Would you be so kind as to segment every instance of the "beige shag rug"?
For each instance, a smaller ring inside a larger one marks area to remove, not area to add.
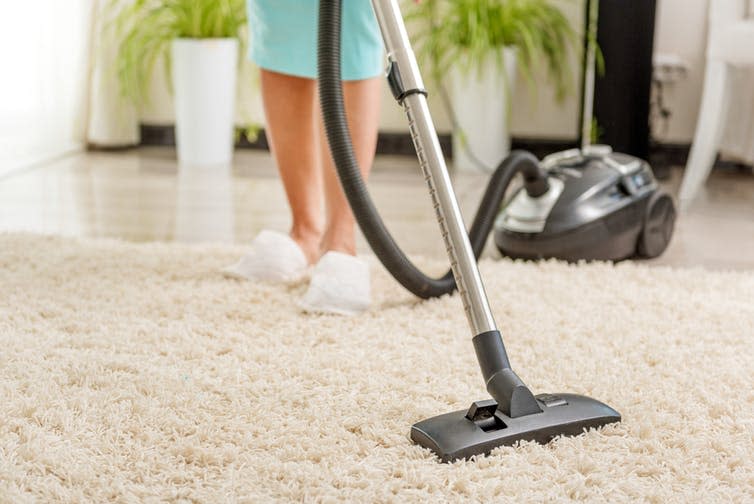
[[[222,502],[317,501],[380,502],[511,502],[581,500],[600,502],[745,502],[754,500],[754,275],[618,265],[523,264],[506,261],[486,261],[481,266],[496,317],[504,333],[513,365],[535,392],[576,392],[602,399],[623,413],[623,423],[542,446],[530,443],[499,449],[489,457],[445,466],[408,439],[410,424],[426,417],[467,407],[472,400],[486,398],[458,297],[419,302],[400,289],[377,264],[373,269],[376,308],[360,318],[301,315],[293,303],[305,288],[261,285],[225,279],[217,271],[237,258],[242,248],[219,246],[144,245],[5,234],[0,241],[0,502]]]

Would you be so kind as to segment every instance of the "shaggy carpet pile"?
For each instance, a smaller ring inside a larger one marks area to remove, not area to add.
[[[301,315],[294,302],[306,287],[261,285],[227,279],[217,272],[240,256],[242,248],[225,246],[142,245],[8,234],[0,236],[0,502],[333,502],[513,502],[579,500],[599,502],[753,502],[754,491],[754,274],[644,267],[636,264],[530,264],[505,260],[482,262],[481,270],[514,367],[535,392],[575,392],[601,399],[622,412],[623,422],[574,438],[560,438],[545,447],[530,443],[495,450],[491,456],[444,465],[408,439],[410,424],[430,416],[467,407],[472,400],[486,398],[458,297],[419,302],[406,293],[375,263],[373,269],[375,309],[357,318]],[[441,271],[443,264],[424,262],[429,271]]]

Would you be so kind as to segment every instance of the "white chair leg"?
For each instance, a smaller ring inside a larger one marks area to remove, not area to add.
[[[680,204],[683,209],[687,208],[705,182],[713,166],[722,136],[728,101],[728,76],[729,68],[726,63],[718,61],[708,61],[706,71],[702,102],[694,139],[679,195]]]

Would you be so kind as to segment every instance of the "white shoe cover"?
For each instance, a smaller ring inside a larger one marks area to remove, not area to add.
[[[248,280],[282,282],[288,283],[300,280],[305,276],[308,268],[308,262],[304,253],[296,242],[286,234],[274,231],[262,230],[252,242],[250,251],[235,264],[224,269],[223,273],[231,277]]]
[[[309,289],[298,304],[303,310],[308,312],[331,313],[343,315],[355,315],[368,309],[371,303],[371,294],[369,266],[366,262],[353,256],[337,252],[329,252],[324,255],[313,269]]]

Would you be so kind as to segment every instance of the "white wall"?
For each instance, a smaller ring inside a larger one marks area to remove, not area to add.
[[[655,128],[657,139],[662,142],[673,143],[690,143],[694,133],[702,92],[705,66],[704,62],[707,34],[707,20],[708,0],[658,0],[655,40],[655,53],[665,53],[679,55],[689,66],[689,70],[685,78],[667,88],[665,94],[666,105],[672,113],[666,134],[659,127]]]
[[[666,90],[665,100],[673,115],[669,123],[667,134],[660,137],[661,141],[675,143],[689,143],[693,135],[701,92],[704,68],[703,56],[706,39],[706,13],[708,0],[658,0],[655,52],[675,53],[691,66],[687,77]],[[552,89],[540,74],[537,78],[540,87],[535,94],[530,93],[523,78],[517,82],[511,117],[512,135],[527,138],[574,139],[578,134],[580,64],[576,55],[571,55],[570,60],[564,63],[573,67],[573,91],[564,103],[557,104]],[[241,85],[243,89],[238,121],[244,123],[251,121],[264,122],[253,70],[246,66]],[[150,124],[170,124],[173,120],[171,100],[164,87],[163,79],[159,79],[153,84],[154,92],[152,107],[141,112],[141,121]],[[388,132],[406,131],[402,109],[396,104],[385,86],[383,97],[381,129]],[[580,33],[583,23],[583,1],[555,0]],[[450,130],[449,121],[437,94],[430,88],[430,103],[438,130],[445,133]]]

